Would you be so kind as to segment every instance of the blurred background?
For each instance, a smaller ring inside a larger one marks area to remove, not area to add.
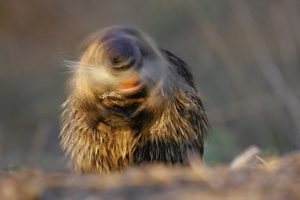
[[[111,25],[130,25],[138,27],[150,35],[160,45],[184,60],[191,66],[196,84],[204,99],[204,104],[212,127],[205,151],[205,159],[207,163],[226,162],[231,160],[244,149],[250,145],[256,145],[269,154],[284,154],[299,149],[300,145],[300,58],[300,1],[296,0],[181,0],[160,1],[116,0],[112,1],[100,0],[90,0],[86,1],[76,0],[55,1],[51,0],[12,0],[0,2],[0,168],[10,168],[26,166],[36,166],[48,169],[63,169],[66,163],[59,145],[59,122],[60,106],[66,98],[65,84],[71,72],[65,66],[64,60],[76,60],[79,54],[79,46],[86,37],[98,30]]]

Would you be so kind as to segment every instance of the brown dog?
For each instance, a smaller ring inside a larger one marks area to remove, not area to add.
[[[192,75],[183,61],[167,51],[159,48],[143,33],[133,28],[121,27],[113,27],[104,30],[94,36],[87,42],[79,62],[72,62],[75,72],[70,81],[70,94],[64,105],[64,110],[62,114],[61,146],[72,159],[76,172],[109,172],[122,170],[129,165],[134,165],[143,162],[161,162],[169,164],[186,164],[188,160],[188,154],[192,153],[201,159],[203,153],[205,136],[208,123],[200,97],[194,86]]]

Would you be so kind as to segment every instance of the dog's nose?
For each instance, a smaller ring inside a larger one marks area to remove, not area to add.
[[[118,41],[113,41],[109,46],[106,53],[108,63],[113,69],[118,70],[125,70],[129,68],[135,64],[136,60],[135,55],[136,57],[136,52],[135,54],[136,49],[135,48],[130,42],[117,40]]]

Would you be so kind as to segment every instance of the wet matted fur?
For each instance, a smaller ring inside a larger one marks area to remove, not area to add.
[[[70,62],[74,71],[69,83],[69,96],[63,106],[62,123],[60,136],[61,140],[61,146],[72,160],[75,171],[80,172],[96,172],[101,173],[106,172],[119,171],[130,165],[134,165],[144,162],[160,162],[168,164],[187,164],[189,154],[197,155],[201,159],[204,148],[204,143],[208,122],[199,93],[195,89],[192,76],[185,62],[166,50],[157,47],[149,37],[137,29],[125,27],[112,27],[101,31],[89,39],[84,46],[82,56],[78,62]]]

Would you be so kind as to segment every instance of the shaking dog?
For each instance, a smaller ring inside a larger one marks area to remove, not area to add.
[[[123,27],[112,27],[101,31],[92,37],[85,43],[81,57],[78,62],[70,62],[75,72],[69,82],[69,96],[63,106],[62,121],[60,137],[62,147],[73,163],[74,170],[78,172],[90,172],[103,173],[120,171],[127,167],[145,162],[156,162],[168,164],[189,164],[189,155],[194,154],[201,159],[203,154],[207,129],[209,125],[200,96],[195,88],[192,75],[186,63],[168,51],[158,47],[146,34],[133,28]]]

